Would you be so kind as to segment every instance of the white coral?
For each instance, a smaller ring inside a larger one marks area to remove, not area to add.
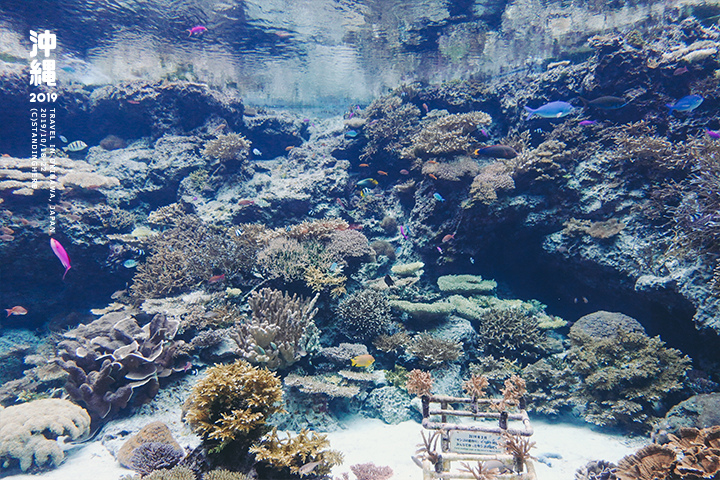
[[[60,436],[68,436],[72,441],[82,437],[89,432],[91,419],[85,410],[69,401],[60,399],[43,399],[8,407],[0,411],[0,460],[3,468],[11,467],[15,458],[19,463],[21,470],[25,471],[29,469],[34,459],[35,464],[42,467],[47,465],[58,466],[64,458],[62,446],[58,441]]]

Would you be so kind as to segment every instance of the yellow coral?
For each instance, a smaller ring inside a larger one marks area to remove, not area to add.
[[[289,434],[285,439],[279,438],[276,427],[258,444],[250,448],[250,452],[255,454],[257,460],[265,462],[277,469],[288,468],[292,474],[303,474],[309,472],[301,471],[304,467],[315,475],[319,477],[329,474],[332,467],[342,463],[343,457],[340,452],[332,450],[323,450],[330,445],[326,435],[318,434],[304,429],[294,437]],[[313,466],[316,461],[317,465]]]
[[[283,410],[281,405],[282,397],[282,389],[280,379],[273,373],[266,369],[258,369],[241,359],[232,364],[226,365],[217,365],[209,369],[206,377],[195,386],[185,405],[186,411],[185,419],[195,432],[201,435],[204,441],[216,445],[212,450],[219,451],[231,442],[258,436],[269,415]]]

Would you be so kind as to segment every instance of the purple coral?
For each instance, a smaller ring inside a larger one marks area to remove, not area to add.
[[[350,468],[353,473],[357,478],[357,480],[387,480],[393,476],[393,470],[388,466],[378,466],[371,462],[368,463],[352,465]]]
[[[149,442],[139,445],[133,452],[131,460],[131,464],[133,469],[142,475],[147,475],[156,470],[173,468],[184,456],[184,452],[175,448],[170,444],[159,442]]]

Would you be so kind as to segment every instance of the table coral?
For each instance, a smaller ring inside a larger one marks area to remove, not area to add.
[[[52,466],[56,467],[64,460],[64,454],[59,440],[61,436],[67,436],[72,440],[76,440],[88,434],[90,429],[90,417],[84,409],[66,400],[58,399],[44,399],[0,409],[0,460],[4,469],[18,464],[22,471],[26,471],[34,464],[40,467]]]

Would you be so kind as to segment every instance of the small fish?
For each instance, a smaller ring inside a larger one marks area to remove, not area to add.
[[[375,360],[373,356],[369,354],[362,354],[364,355],[359,355],[351,359],[351,365],[359,367],[367,367],[371,365]]]
[[[4,234],[11,235],[15,233],[14,230],[9,227],[5,226],[1,226],[3,227],[0,227],[0,232],[2,232]]]
[[[666,104],[666,106],[670,108],[670,113],[673,113],[675,111],[690,112],[699,106],[704,100],[702,96],[698,95],[689,95],[680,99],[673,104]]]
[[[84,142],[80,140],[76,140],[64,147],[63,148],[64,151],[76,152],[81,151],[89,146]]]
[[[427,104],[425,103],[423,103],[422,106],[426,114],[429,112],[429,108]]]
[[[524,107],[528,114],[527,119],[530,119],[534,115],[544,118],[561,118],[566,116],[573,112],[576,109],[570,104],[563,101],[553,101],[555,102],[550,102],[536,109],[533,109],[527,106]]]
[[[301,476],[309,475],[316,467],[322,463],[321,461],[313,461],[315,462],[311,462],[304,465],[298,469],[298,474]]]
[[[548,64],[546,68],[548,70],[562,66],[566,66],[570,65],[571,62],[568,60],[561,60],[563,61],[552,62]]]
[[[514,158],[518,156],[518,154],[512,147],[504,145],[491,145],[474,150],[474,155],[478,156],[482,155],[497,158],[501,158],[510,159]]]
[[[256,204],[254,200],[247,199],[243,199],[238,201],[238,205],[240,206],[244,206]]]
[[[350,138],[354,138],[357,137],[358,133],[358,132],[354,130],[350,130],[346,132],[345,131],[345,136]]]
[[[470,257],[470,259],[469,259],[471,264],[475,264],[475,261],[474,257]]]
[[[435,175],[431,173],[429,173],[428,176],[434,180],[438,180],[438,177]]]
[[[396,256],[400,256],[403,252],[403,248],[400,246],[401,247],[397,247],[396,251],[395,249],[395,254]]]
[[[372,178],[365,178],[357,183],[357,186],[362,189],[363,188],[373,188],[378,185],[378,181]]]
[[[380,175],[387,176],[388,174],[387,172],[380,170],[379,170],[376,172]]]
[[[217,283],[225,280],[225,274],[218,274],[220,275],[215,275],[211,276],[208,280],[208,283],[213,284],[213,283]]]
[[[75,73],[76,70],[73,67],[69,66],[64,66],[60,69],[68,73]]]
[[[481,134],[487,138],[491,137],[490,136],[488,132],[484,127],[481,127],[477,130],[479,130]]]
[[[580,127],[581,126],[588,126],[597,123],[597,121],[593,120],[583,120],[579,122]]]
[[[449,235],[445,235],[442,239],[442,243],[446,243],[454,239],[454,234],[447,234]]]
[[[137,266],[137,261],[133,259],[129,259],[124,262],[123,261],[123,266],[128,269],[133,268]]]
[[[189,36],[191,36],[197,34],[199,35],[203,33],[208,30],[207,28],[201,25],[197,25],[197,26],[187,30],[189,32]]]
[[[339,267],[338,263],[337,262],[333,262],[328,269],[330,273],[333,273],[337,271]]]
[[[8,241],[13,241],[15,237],[13,235],[5,234],[0,234],[0,240],[10,242]]]
[[[385,284],[389,287],[391,287],[395,285],[395,283],[389,274],[386,274],[384,278],[384,280]]]
[[[612,96],[602,96],[595,99],[589,101],[581,97],[578,98],[584,103],[585,107],[591,106],[602,109],[609,110],[618,109],[623,107],[628,104],[623,98]]]
[[[361,224],[352,223],[348,225],[347,229],[350,230],[358,230],[358,231],[363,229],[363,225]]]
[[[720,137],[720,131],[714,131],[706,128],[705,131],[705,133],[709,136],[714,139],[719,139]]]
[[[189,361],[187,361],[185,365],[183,367],[183,372],[186,373],[190,370],[191,370],[193,366],[191,362]]]
[[[26,315],[28,312],[24,307],[20,306],[15,306],[9,309],[5,309],[7,313],[7,317],[11,316],[12,315]]]
[[[359,167],[365,168],[369,167],[369,164],[365,163],[361,163],[363,164],[359,164]]]
[[[51,237],[50,244],[52,249],[55,254],[61,262],[65,270],[64,274],[62,278],[64,280],[66,275],[71,267],[71,263],[68,255],[66,251],[58,241]]]
[[[140,103],[140,101],[134,100],[127,100],[127,103],[135,105],[139,105]]]
[[[296,147],[293,146],[289,146],[284,149],[289,152],[291,150]]]
[[[366,197],[371,196],[371,190],[368,188],[363,188],[360,192],[361,199]]]
[[[409,171],[405,169],[402,169],[398,172],[402,175],[409,175],[410,172]]]
[[[433,160],[431,160],[425,163],[429,164],[438,164],[438,162]]]
[[[408,239],[409,230],[405,226],[401,225],[399,228],[400,232],[404,239]]]
[[[59,138],[63,143],[68,143],[68,142],[67,138],[62,135],[60,135]]]
[[[679,76],[684,74],[688,72],[689,71],[687,67],[685,66],[677,68],[673,73],[673,76]]]
[[[256,156],[261,156],[262,154],[262,153],[259,149],[255,148],[253,148],[252,153]]]
[[[433,195],[434,199],[440,202],[445,202],[445,200],[439,193],[435,192]]]
[[[442,256],[443,252],[443,251],[441,247],[439,246],[436,247],[438,251]]]

